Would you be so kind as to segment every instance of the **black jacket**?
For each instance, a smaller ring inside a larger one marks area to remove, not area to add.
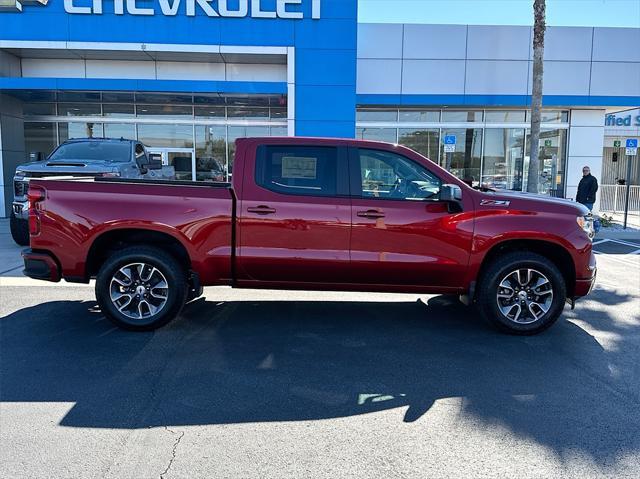
[[[576,197],[576,201],[583,204],[586,203],[594,203],[596,199],[596,193],[598,189],[598,183],[595,177],[590,174],[582,177],[579,183]]]

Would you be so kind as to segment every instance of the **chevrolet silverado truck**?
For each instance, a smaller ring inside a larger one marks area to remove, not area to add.
[[[13,240],[21,246],[29,245],[29,237],[27,221],[28,212],[27,199],[28,182],[33,178],[54,177],[97,177],[150,178],[169,179],[176,174],[172,167],[162,167],[161,161],[154,161],[153,156],[148,154],[144,145],[134,140],[99,138],[70,139],[56,148],[46,160],[31,162],[17,166],[14,178],[14,197],[10,219],[10,228]]]
[[[473,303],[488,323],[513,334],[535,334],[554,324],[566,305],[591,292],[597,274],[586,207],[566,200],[519,193],[477,191],[414,151],[398,145],[356,140],[304,138],[254,138],[237,140],[232,184],[133,180],[102,178],[66,181],[33,179],[28,190],[30,246],[23,254],[26,275],[36,279],[86,283],[95,278],[96,299],[104,315],[119,327],[131,330],[153,330],[176,318],[186,303],[202,294],[202,286],[217,285],[250,288],[398,292],[459,295],[467,305]]]

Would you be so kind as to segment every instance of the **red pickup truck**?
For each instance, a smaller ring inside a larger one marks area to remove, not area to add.
[[[502,330],[517,334],[536,334],[552,325],[568,302],[591,292],[597,269],[590,239],[588,209],[570,201],[519,193],[477,191],[418,153],[398,145],[354,140],[306,138],[255,138],[237,140],[232,184],[110,179],[66,180],[32,180],[28,189],[30,248],[23,253],[26,276],[51,281],[89,282],[94,277],[97,300],[104,314],[118,326],[132,330],[151,330],[166,324],[178,315],[186,302],[202,294],[202,286],[225,285],[242,288],[303,289],[457,294],[466,302],[475,304],[484,318]]]

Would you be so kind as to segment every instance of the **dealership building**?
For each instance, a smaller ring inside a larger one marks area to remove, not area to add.
[[[75,136],[137,138],[175,167],[181,178],[208,180],[211,157],[217,159],[231,175],[235,138],[247,136],[325,136],[373,139],[403,144],[417,150],[471,183],[522,191],[528,170],[530,110],[532,81],[532,28],[524,26],[497,26],[357,23],[357,0],[43,0],[0,0],[0,175],[4,192],[0,197],[0,212],[9,213],[13,194],[12,177],[17,164],[44,157],[60,143]],[[640,137],[640,28],[549,27],[546,36],[543,121],[541,137],[540,193],[574,198],[583,165],[590,165],[593,174],[609,183],[617,181],[627,159],[618,141]],[[456,136],[455,151],[446,157],[443,137]],[[633,183],[639,184],[640,172],[637,156],[633,160]]]

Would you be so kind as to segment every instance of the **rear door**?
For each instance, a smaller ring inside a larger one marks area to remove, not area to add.
[[[255,146],[255,162],[250,160],[252,152],[247,150],[243,178],[242,192],[238,210],[238,272],[239,284],[243,280],[284,283],[310,283],[343,282],[349,269],[349,246],[351,223],[351,202],[348,189],[348,148],[322,144],[270,144]]]
[[[457,287],[463,284],[470,253],[474,221],[460,212],[451,212],[448,204],[438,200],[442,183],[441,179],[419,162],[392,151],[361,148],[350,149],[353,218],[351,245],[352,277],[354,282],[366,284],[431,287]]]

